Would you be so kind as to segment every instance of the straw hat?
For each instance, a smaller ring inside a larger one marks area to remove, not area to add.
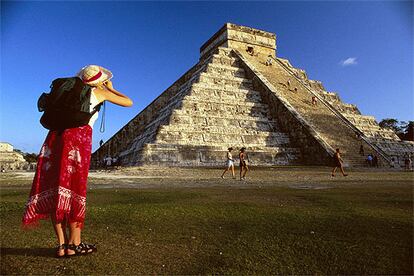
[[[94,86],[95,86],[106,81],[111,79],[113,76],[112,72],[105,68],[97,65],[88,65],[84,67],[83,67],[77,75],[77,76],[81,78],[83,82],[89,85]]]

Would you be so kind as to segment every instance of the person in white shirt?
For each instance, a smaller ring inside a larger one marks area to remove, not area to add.
[[[112,164],[113,158],[112,160],[111,156],[108,156],[104,159],[105,165],[108,169]]]
[[[235,177],[234,165],[234,161],[231,153],[233,149],[231,146],[229,149],[228,147],[228,151],[226,155],[227,160],[226,161],[226,168],[223,172],[221,176],[221,178],[224,178],[225,173],[231,169],[232,171],[232,175],[234,179]]]

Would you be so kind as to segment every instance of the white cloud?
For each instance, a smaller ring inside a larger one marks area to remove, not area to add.
[[[350,57],[346,59],[341,61],[340,64],[340,65],[345,66],[357,65],[358,64],[357,59],[356,57]]]

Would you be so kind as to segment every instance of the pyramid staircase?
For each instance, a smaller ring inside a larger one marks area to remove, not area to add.
[[[362,137],[364,137],[371,144],[380,149],[382,153],[386,155],[391,164],[396,167],[403,167],[405,156],[414,154],[414,142],[410,141],[404,141],[399,138],[394,131],[379,126],[379,125],[373,116],[362,115],[358,108],[355,105],[342,102],[338,94],[333,92],[328,92],[324,90],[323,86],[319,85],[315,91],[325,100],[339,112],[353,125],[360,131]]]
[[[201,60],[185,78],[187,79],[176,88],[176,92],[163,107],[159,108],[149,123],[127,141],[127,137],[118,138],[118,141],[123,141],[123,148],[118,144],[116,150],[123,165],[141,165],[145,164],[175,166],[220,166],[224,164],[227,148],[231,147],[238,149],[243,146],[247,148],[249,153],[249,160],[252,165],[262,166],[295,164],[300,162],[300,149],[291,145],[288,134],[280,130],[277,121],[272,118],[269,112],[269,106],[262,101],[260,92],[253,90],[252,80],[246,77],[244,69],[240,67],[240,60],[231,55],[231,49],[219,48],[208,57]],[[145,115],[145,111],[126,125],[136,124]],[[106,151],[102,151],[104,155],[98,156],[97,160],[103,160]],[[117,134],[121,137],[126,130],[122,130]],[[147,108],[158,105],[153,102]]]
[[[359,149],[362,144],[366,153],[372,153],[378,157],[383,167],[403,160],[403,155],[414,152],[414,143],[402,141],[391,131],[380,128],[373,117],[361,115],[356,105],[343,103],[336,93],[327,92],[320,82],[308,79],[305,71],[293,67],[288,60],[276,57],[276,38],[274,34],[251,28],[227,23],[200,48],[200,61],[135,117],[92,155],[92,164],[97,167],[106,155],[118,156],[122,165],[203,166],[222,166],[225,160],[225,153],[228,147],[239,148],[246,147],[252,165],[262,166],[295,164],[326,165],[332,164],[332,157],[336,148],[340,148],[346,166],[364,166],[366,157],[359,154]],[[318,100],[317,105],[312,105],[311,98],[315,96]],[[273,64],[266,63],[271,58]]]
[[[376,155],[379,159],[382,166],[402,166],[405,155],[414,153],[414,142],[401,141],[392,130],[380,128],[373,116],[363,116],[355,105],[343,103],[337,94],[325,91],[322,84],[318,81],[309,80],[304,70],[293,67],[288,60],[274,57],[272,65],[268,65],[264,62],[268,57],[260,53],[253,57],[240,51],[235,51],[244,61],[246,66],[254,70],[256,75],[261,76],[272,88],[279,98],[284,100],[293,108],[293,112],[297,112],[324,143],[329,145],[326,150],[332,153],[335,148],[340,148],[346,165],[351,166],[366,166],[366,157],[368,153]],[[366,155],[359,155],[359,149],[362,144]],[[317,105],[312,105],[313,95],[318,99]]]

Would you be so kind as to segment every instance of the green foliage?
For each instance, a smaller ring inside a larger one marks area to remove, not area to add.
[[[24,158],[27,162],[32,163],[36,163],[37,161],[37,154],[33,153],[28,153],[24,155]]]
[[[13,149],[13,151],[19,153],[23,155],[24,154],[21,150],[17,149]]]
[[[391,118],[387,118],[380,121],[379,124],[380,127],[390,129],[397,133],[399,133],[401,131],[401,127],[399,125],[398,120]]]
[[[414,141],[414,121],[407,121],[409,122],[401,121],[396,120],[398,119],[391,118],[387,118],[380,121],[379,124],[380,127],[390,129],[394,131],[399,137],[400,139],[405,140]]]
[[[413,141],[414,141],[414,121],[410,121],[408,122],[401,122],[401,126],[403,134],[400,138],[404,140]]]

